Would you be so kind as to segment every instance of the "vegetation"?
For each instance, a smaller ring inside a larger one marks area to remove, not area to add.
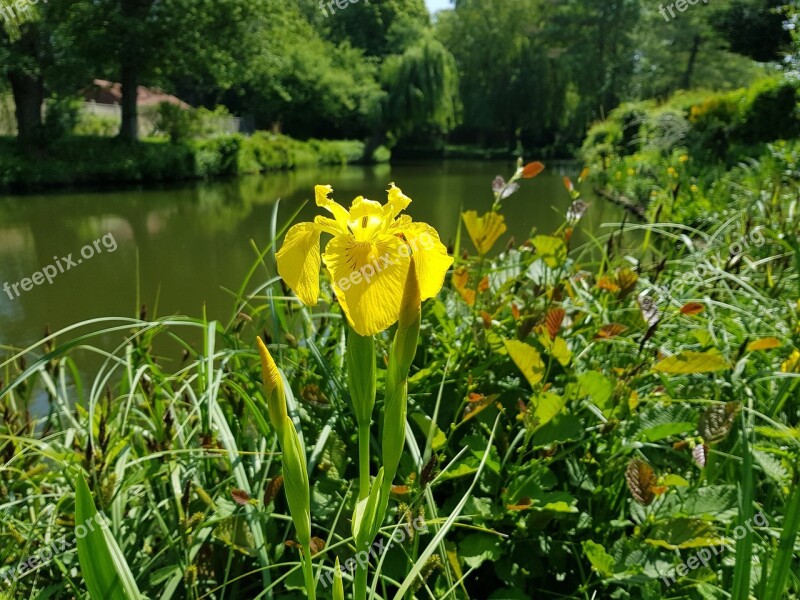
[[[365,144],[358,141],[295,140],[284,136],[260,132],[249,137],[238,134],[220,135],[210,138],[171,143],[163,139],[153,139],[122,145],[114,138],[82,136],[61,139],[51,147],[52,157],[45,162],[16,152],[11,139],[2,143],[6,151],[0,150],[0,188],[22,191],[68,185],[152,182],[221,177],[262,173],[321,165],[339,165],[362,162]],[[374,154],[373,161],[384,162],[390,157],[387,149],[381,148]]]
[[[502,251],[503,208],[522,179],[539,173],[538,163],[521,168],[510,182],[497,182],[487,214],[464,213],[465,235],[453,252],[458,259],[439,296],[423,303],[420,330],[426,341],[414,355],[408,380],[406,450],[399,457],[386,516],[374,522],[377,538],[386,540],[403,528],[405,541],[370,558],[368,586],[379,597],[530,599],[554,593],[563,597],[672,598],[799,598],[792,557],[798,550],[798,404],[800,317],[797,154],[778,144],[770,160],[736,168],[721,183],[729,195],[711,223],[701,228],[664,222],[613,226],[586,246],[571,247],[571,233],[588,207],[567,180],[574,202],[562,227]],[[307,565],[317,577],[370,544],[349,522],[370,478],[386,463],[386,432],[399,430],[388,392],[396,349],[387,332],[376,334],[373,359],[359,351],[327,283],[321,288],[324,305],[313,311],[284,293],[274,272],[274,246],[258,250],[226,323],[182,318],[96,319],[50,335],[30,349],[12,349],[3,363],[3,527],[2,561],[12,567],[60,535],[72,539],[79,514],[90,515],[82,475],[118,546],[104,572],[80,552],[66,551],[31,574],[12,582],[12,597],[79,595],[103,573],[114,573],[144,595],[170,598],[301,597]],[[298,504],[287,503],[281,485],[304,460],[281,463],[275,425],[276,398],[285,398],[289,423],[308,459],[310,540],[304,544],[297,518]],[[374,427],[359,428],[359,371],[371,363],[378,390]],[[263,389],[254,339],[262,334],[285,380],[266,369]],[[104,358],[95,378],[83,379],[85,351]],[[26,409],[42,393],[48,400],[31,416]],[[316,596],[329,598],[334,588],[317,583]],[[427,530],[403,527],[422,516]],[[705,548],[709,558],[701,565],[693,558]]]

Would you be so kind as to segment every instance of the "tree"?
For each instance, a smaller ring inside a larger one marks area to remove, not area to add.
[[[84,56],[92,58],[97,66],[112,65],[122,85],[122,120],[120,138],[134,141],[138,135],[137,87],[142,83],[169,82],[171,75],[205,83],[225,90],[236,78],[234,74],[242,63],[242,54],[255,46],[255,40],[251,36],[250,20],[259,14],[260,0],[63,0],[70,3],[70,25],[74,33],[82,32],[76,39]]]
[[[428,139],[437,139],[448,133],[457,125],[460,109],[457,66],[454,57],[441,43],[428,35],[400,55],[389,56],[382,66],[382,80],[387,92],[383,108],[383,126],[398,138],[416,134]]]

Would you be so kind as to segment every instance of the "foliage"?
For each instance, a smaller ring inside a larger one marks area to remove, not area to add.
[[[175,181],[277,171],[327,164],[338,165],[363,161],[364,143],[356,141],[311,140],[303,142],[284,136],[259,133],[249,137],[233,134],[169,144],[163,140],[151,139],[133,144],[124,144],[113,138],[84,136],[64,138],[50,144],[47,162],[18,153],[10,141],[0,141],[0,188],[17,192],[68,185],[99,184],[119,182],[142,182]],[[385,148],[374,159],[388,160],[390,155]]]
[[[400,526],[422,516],[428,528],[378,554],[373,564],[379,597],[391,597],[399,586],[421,597],[534,598],[546,590],[566,598],[722,598],[733,581],[757,598],[799,598],[789,558],[797,550],[798,378],[800,354],[797,204],[800,149],[786,144],[758,165],[735,168],[721,185],[729,199],[704,230],[662,220],[612,228],[585,246],[572,247],[571,234],[584,210],[570,181],[566,188],[576,201],[564,226],[503,250],[502,215],[469,220],[469,236],[480,240],[482,256],[468,256],[467,235],[455,250],[456,267],[440,297],[425,304],[420,334],[425,341],[414,359],[409,380],[408,433],[381,538],[387,540]],[[290,598],[302,585],[301,562],[280,481],[274,431],[269,424],[254,337],[265,332],[285,380],[288,412],[308,453],[315,572],[353,558],[353,535],[348,519],[356,504],[357,443],[343,355],[344,323],[333,305],[310,311],[281,291],[267,247],[238,293],[228,321],[211,323],[190,318],[106,319],[83,323],[79,342],[70,330],[59,331],[27,349],[12,349],[4,362],[0,443],[4,519],[2,562],[14,566],[46,540],[69,534],[76,518],[70,472],[85,472],[96,507],[110,517],[111,532],[141,594],[177,598],[270,595]],[[46,587],[53,593],[80,595],[84,590],[74,549],[13,584],[14,597],[32,597]],[[86,381],[79,346],[109,357],[95,377]],[[513,187],[540,170],[531,164],[496,189],[495,198],[513,202]],[[48,403],[32,420],[25,413],[31,399],[43,395]],[[390,350],[391,334],[377,337],[378,357]],[[671,571],[686,562],[691,572]]]

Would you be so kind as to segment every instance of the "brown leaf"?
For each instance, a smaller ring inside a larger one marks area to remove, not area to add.
[[[520,310],[516,304],[512,302],[511,307],[511,309],[512,315],[515,321],[519,321],[520,317]]]
[[[594,339],[609,339],[617,336],[627,330],[627,327],[618,323],[611,323],[602,326],[596,335]]]
[[[231,489],[231,495],[235,503],[241,506],[245,506],[249,504],[250,498],[249,494],[245,491],[240,489]]]
[[[634,499],[640,504],[646,506],[650,505],[653,501],[655,496],[654,489],[657,479],[652,467],[647,463],[639,459],[633,459],[629,463],[625,473],[625,478]]]
[[[391,493],[397,495],[403,496],[409,494],[411,490],[409,486],[405,485],[391,485]]]
[[[487,312],[485,311],[481,311],[481,315],[483,322],[484,328],[489,330],[492,326],[492,319],[491,315]]]
[[[488,275],[483,277],[483,279],[479,282],[478,289],[479,292],[484,292],[488,290],[489,288],[489,279]]]
[[[717,443],[725,439],[731,430],[736,417],[741,409],[741,404],[738,402],[728,402],[724,404],[716,404],[708,407],[700,418],[698,425],[699,434],[707,444]]]
[[[566,313],[564,309],[560,307],[556,307],[548,311],[548,312],[545,318],[545,322],[550,338],[554,340],[560,330],[561,326],[566,315]]]
[[[538,161],[532,162],[524,166],[522,173],[523,178],[530,179],[535,177],[539,175],[545,169],[545,165]]]
[[[270,480],[266,487],[264,497],[264,506],[267,506],[274,501],[283,485],[283,475],[279,475]]]
[[[323,550],[326,546],[325,541],[318,537],[312,537],[310,541],[310,548],[312,556],[317,554]]]
[[[700,303],[695,302],[691,302],[684,305],[680,310],[681,313],[688,316],[693,316],[701,313],[704,309],[704,305]]]
[[[574,185],[571,180],[568,176],[563,176],[563,180],[565,187],[570,194],[573,193],[574,189]]]

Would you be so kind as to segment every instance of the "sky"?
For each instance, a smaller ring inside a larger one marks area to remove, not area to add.
[[[439,10],[452,7],[450,0],[424,0],[430,12],[435,12]]]

